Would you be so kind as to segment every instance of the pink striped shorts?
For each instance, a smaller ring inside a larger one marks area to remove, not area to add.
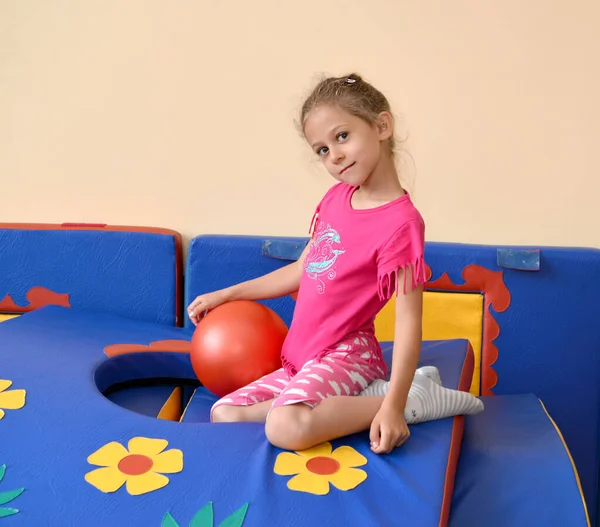
[[[358,394],[376,378],[384,378],[387,374],[387,366],[382,358],[379,345],[373,334],[360,331],[341,341],[317,359],[310,360],[294,375],[290,375],[285,369],[281,368],[222,398],[213,405],[211,412],[219,405],[248,406],[273,399],[272,409],[278,406],[302,403],[314,408],[322,400],[335,395],[353,396]]]

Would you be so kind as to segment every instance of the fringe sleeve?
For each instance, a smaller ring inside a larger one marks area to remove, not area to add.
[[[424,222],[420,218],[409,221],[396,231],[383,247],[378,255],[377,261],[378,271],[378,295],[381,300],[390,299],[393,293],[399,294],[399,273],[403,271],[403,293],[406,294],[408,285],[407,270],[409,270],[411,275],[410,290],[414,289],[421,285],[425,285],[426,279],[426,268],[424,258]]]

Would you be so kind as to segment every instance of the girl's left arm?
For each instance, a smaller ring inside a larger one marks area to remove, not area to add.
[[[403,294],[399,292],[396,299],[396,309],[394,342],[392,366],[389,388],[383,404],[392,406],[397,411],[403,414],[409,392],[418,363],[421,349],[422,335],[423,288],[420,286]],[[407,282],[412,283],[409,275]]]
[[[371,425],[370,433],[371,449],[378,454],[390,453],[394,448],[404,443],[409,438],[410,433],[404,417],[404,412],[409,392],[418,363],[421,348],[422,332],[423,287],[419,286],[405,293],[398,292],[396,302],[395,331],[392,366],[389,387],[381,407]],[[402,283],[403,277],[400,273],[397,283]],[[411,277],[407,275],[407,284],[411,284]]]

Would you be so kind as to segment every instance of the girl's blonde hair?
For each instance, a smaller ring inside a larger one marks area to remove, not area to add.
[[[381,112],[391,112],[390,104],[385,96],[377,89],[356,73],[345,76],[326,78],[318,83],[302,105],[300,116],[301,131],[304,132],[305,122],[310,112],[321,105],[333,105],[338,106],[353,115],[362,119],[372,125],[376,123]],[[392,134],[388,140],[390,151],[393,156],[396,145],[393,129]]]

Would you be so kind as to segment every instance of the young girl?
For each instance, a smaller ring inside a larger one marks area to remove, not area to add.
[[[443,388],[436,367],[417,368],[422,336],[422,293],[426,279],[424,259],[424,221],[400,183],[394,163],[394,124],[387,98],[357,74],[336,78],[328,78],[319,83],[301,107],[300,122],[305,139],[337,182],[319,202],[311,227],[311,239],[298,261],[262,277],[195,298],[187,310],[192,323],[198,324],[203,314],[227,301],[272,299],[298,291],[294,316],[282,350],[282,368],[217,401],[210,412],[212,422],[263,421],[268,440],[277,447],[298,451],[329,440],[370,429],[371,450],[376,453],[389,453],[409,438],[408,424],[457,415],[477,413],[483,409],[482,401],[468,393]],[[374,318],[395,292],[396,300],[395,334],[390,381],[385,381],[388,372],[374,329]]]

